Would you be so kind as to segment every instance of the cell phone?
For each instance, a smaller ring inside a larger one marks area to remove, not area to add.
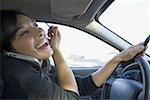
[[[31,62],[32,63],[38,65],[40,64],[39,60],[33,57],[29,56],[16,53],[12,52],[5,52],[6,55],[19,59]]]
[[[150,39],[150,35],[149,35],[144,42],[144,44],[142,45],[147,46],[148,42],[149,44]]]

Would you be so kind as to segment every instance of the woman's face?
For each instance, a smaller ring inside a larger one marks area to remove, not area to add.
[[[38,58],[36,59],[42,60],[46,59],[52,55],[53,53],[53,51],[51,47],[47,38],[46,39],[46,34],[44,30],[38,27],[35,21],[32,20],[28,17],[24,15],[18,14],[17,19],[17,31],[15,37],[15,38],[12,42],[12,46],[15,50],[17,52],[23,54],[29,55]]]

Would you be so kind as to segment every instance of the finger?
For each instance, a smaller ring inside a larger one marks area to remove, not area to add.
[[[136,47],[134,51],[136,55],[138,54],[142,54],[143,55],[144,54],[144,50],[145,48],[142,43],[139,44],[134,47]]]
[[[145,48],[143,45],[139,45],[138,48],[138,52],[143,52]]]
[[[143,49],[144,47],[143,51],[147,51],[145,50],[149,47],[147,46],[148,45],[144,46],[144,42],[141,42],[140,44],[142,47]]]
[[[48,32],[51,32],[53,27],[54,26],[50,26],[48,30]]]
[[[50,32],[48,32],[47,36],[51,38],[52,38],[53,35],[51,34],[53,34],[52,31]]]
[[[58,27],[53,27],[53,32],[54,34],[58,34]]]
[[[61,39],[61,35],[57,27],[57,36],[60,40]]]
[[[144,51],[145,52],[147,50],[148,46],[145,46]]]
[[[144,50],[142,53],[142,55],[145,55],[146,54]]]
[[[54,32],[53,36],[56,37],[60,38],[60,34],[58,28],[59,27],[54,27],[53,30],[53,34]]]
[[[48,36],[51,37],[52,37],[54,33],[53,30],[55,26],[50,26],[48,30]]]

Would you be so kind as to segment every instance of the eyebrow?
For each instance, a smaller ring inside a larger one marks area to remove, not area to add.
[[[17,28],[15,32],[16,32],[23,28],[23,26],[21,26]]]
[[[17,28],[16,31],[16,32],[24,27],[22,26],[21,26]],[[32,23],[36,23],[36,20],[31,20]]]

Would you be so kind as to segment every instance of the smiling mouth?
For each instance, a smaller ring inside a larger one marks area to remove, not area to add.
[[[37,47],[37,49],[42,49],[46,48],[49,44],[47,40],[45,40],[41,42]]]

